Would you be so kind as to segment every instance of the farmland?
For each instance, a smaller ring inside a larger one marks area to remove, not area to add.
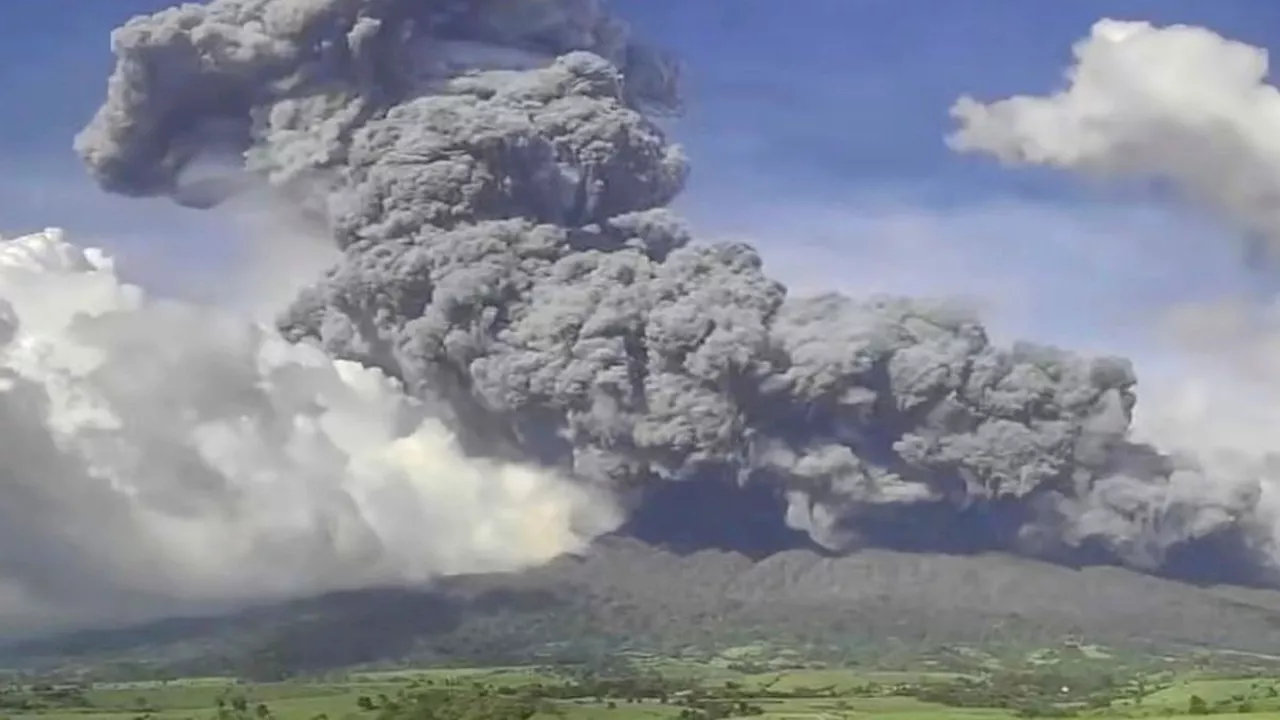
[[[353,672],[252,685],[233,678],[210,677],[122,683],[29,682],[12,684],[0,694],[4,715],[12,720],[432,720],[436,718],[584,718],[713,720],[729,717],[793,718],[799,720],[874,718],[924,719],[929,718],[1106,717],[1128,718],[1201,716],[1226,713],[1255,718],[1280,718],[1280,682],[1266,677],[1240,678],[1164,673],[1118,675],[1105,669],[1067,673],[1059,669],[1004,670],[970,674],[935,672],[879,672],[831,667],[802,667],[765,671],[740,665],[651,659],[608,673],[581,667],[464,667]]]

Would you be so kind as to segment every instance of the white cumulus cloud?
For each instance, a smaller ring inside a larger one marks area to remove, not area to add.
[[[1205,28],[1178,25],[1159,27],[1148,23],[1105,19],[1094,24],[1091,36],[1074,45],[1075,64],[1065,73],[1066,87],[1050,94],[1017,96],[987,103],[965,96],[951,107],[960,127],[948,140],[959,151],[988,153],[1007,163],[1046,165],[1106,179],[1161,184],[1280,246],[1280,134],[1280,91],[1266,82],[1269,57],[1264,49],[1226,39]]]
[[[0,631],[15,632],[103,621],[118,622],[349,588],[423,583],[438,575],[520,569],[581,548],[593,537],[616,526],[621,517],[611,501],[547,468],[474,457],[464,452],[443,419],[402,393],[396,382],[375,370],[331,359],[309,345],[288,343],[270,328],[211,307],[148,297],[142,289],[121,282],[104,253],[74,246],[56,229],[0,242],[0,541]]]

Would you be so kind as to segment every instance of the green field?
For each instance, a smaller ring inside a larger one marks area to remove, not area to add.
[[[416,720],[487,718],[584,718],[713,720],[729,717],[791,718],[797,720],[1055,717],[1196,717],[1218,715],[1280,720],[1280,681],[1267,678],[1217,679],[1169,674],[1090,680],[1073,689],[1060,676],[1013,673],[1003,676],[963,676],[952,673],[871,672],[834,668],[803,668],[766,672],[741,672],[713,663],[649,659],[632,666],[633,678],[532,667],[413,669],[348,673],[345,677],[248,685],[233,679],[215,677],[128,683],[14,685],[1,692],[10,720]],[[459,698],[467,707],[437,709],[442,698]],[[413,705],[429,696],[436,705]],[[983,698],[994,698],[991,706],[982,706]]]

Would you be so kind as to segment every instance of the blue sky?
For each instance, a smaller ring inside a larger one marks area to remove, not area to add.
[[[1280,4],[1244,0],[790,0],[617,0],[613,4],[640,34],[676,52],[685,60],[690,111],[672,129],[694,160],[694,176],[681,205],[705,237],[751,239],[777,273],[798,287],[964,295],[983,307],[999,335],[1024,335],[1096,350],[1139,351],[1154,312],[1177,298],[1216,295],[1260,282],[1241,271],[1228,234],[1209,221],[1151,199],[1107,195],[1048,172],[1003,170],[984,158],[955,156],[944,146],[950,104],[964,92],[988,100],[1018,93],[1042,93],[1057,86],[1073,45],[1102,16],[1197,24],[1260,47],[1280,46]],[[108,32],[126,17],[167,5],[155,0],[19,0],[0,25],[0,91],[6,99],[0,118],[0,233],[64,225],[82,238],[116,248],[125,267],[153,284],[208,275],[226,228],[216,218],[154,202],[111,198],[98,193],[81,174],[69,140],[98,103],[109,66]]]

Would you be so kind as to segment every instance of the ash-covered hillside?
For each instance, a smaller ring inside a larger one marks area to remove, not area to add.
[[[113,668],[131,667],[134,674],[232,673],[261,679],[369,664],[583,662],[617,657],[620,650],[701,657],[753,645],[807,660],[852,662],[874,667],[912,667],[929,660],[968,668],[990,656],[1017,663],[1040,651],[1073,643],[1104,648],[1112,663],[1186,662],[1203,655],[1261,664],[1275,661],[1274,636],[1280,624],[1280,592],[1194,586],[1115,567],[1074,568],[1001,554],[951,555],[868,549],[852,555],[827,557],[797,549],[759,559],[711,548],[680,555],[628,538],[607,538],[582,557],[565,557],[526,573],[450,577],[428,591],[390,589],[358,591],[202,619],[175,620],[120,630],[83,632],[9,647],[0,657],[19,667],[91,668],[109,678]]]

